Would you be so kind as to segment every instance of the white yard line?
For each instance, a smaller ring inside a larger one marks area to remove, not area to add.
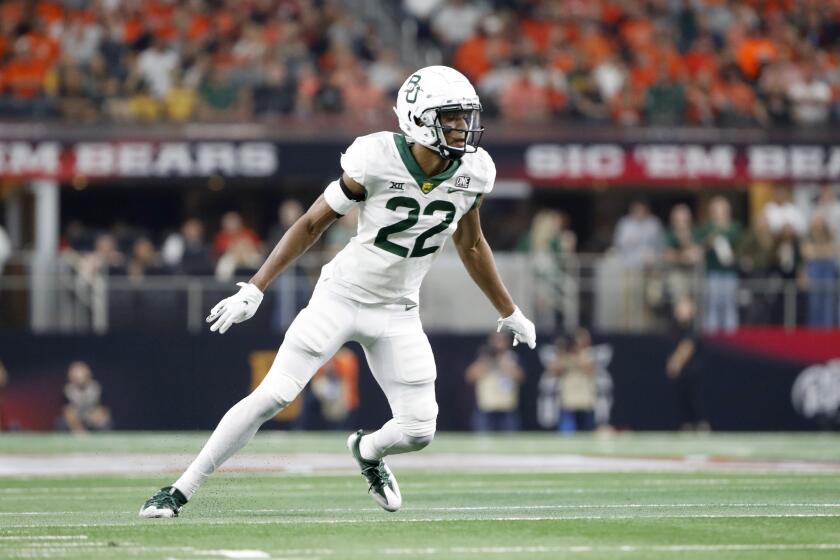
[[[596,520],[600,521],[654,519],[691,519],[784,518],[840,518],[840,513],[734,513],[706,514],[677,513],[666,515],[653,515],[641,513],[632,515],[578,515],[556,516],[450,517],[419,517],[405,518],[391,517],[372,520],[370,516],[358,519],[255,519],[243,520],[237,519],[236,523],[249,526],[254,525],[294,525],[298,524],[311,525],[344,525],[378,523],[448,523],[461,521],[514,522],[551,521],[555,522]],[[136,527],[144,523],[168,523],[180,526],[200,526],[231,525],[231,519],[203,520],[188,520],[181,517],[178,521],[166,520],[152,520],[125,522],[86,523],[36,524],[22,524],[4,525],[3,529],[39,529],[57,527],[66,528]]]
[[[596,472],[670,472],[691,473],[704,472],[755,473],[823,473],[840,474],[840,462],[815,461],[719,460],[702,457],[664,458],[607,457],[567,454],[475,455],[470,458],[470,472],[501,472],[512,471],[577,473]],[[0,476],[33,475],[51,476],[60,475],[149,473],[180,472],[192,461],[193,455],[169,453],[148,453],[144,454],[114,453],[86,454],[78,453],[36,455],[0,454]],[[355,468],[349,456],[343,453],[245,454],[232,457],[222,470],[250,472],[281,472],[290,473],[328,471],[351,471]],[[455,453],[430,453],[422,455],[398,455],[390,460],[395,467],[408,470],[461,469],[464,465],[463,456]]]
[[[482,506],[427,507],[411,508],[413,512],[479,511],[530,510],[547,510],[560,509],[565,510],[588,509],[638,509],[653,508],[657,509],[672,508],[682,509],[701,508],[775,508],[783,507],[790,508],[840,508],[840,503],[654,503],[650,504],[638,503],[623,503],[621,504],[552,504],[530,505]],[[360,508],[347,507],[343,508],[280,508],[236,509],[231,511],[238,514],[256,514],[275,513],[279,514],[294,513],[306,513],[317,514],[322,513],[363,512],[379,512],[379,508]],[[77,516],[85,512],[75,511],[31,511],[27,512],[0,512],[0,516],[39,516],[60,515]],[[117,515],[132,514],[134,510],[109,512]],[[97,513],[103,513],[100,509]]]
[[[466,554],[489,555],[564,553],[609,553],[680,552],[685,553],[787,551],[803,551],[840,550],[840,543],[802,543],[800,544],[730,544],[714,545],[692,544],[662,545],[622,545],[600,546],[581,545],[559,546],[535,546],[431,547],[367,549],[350,550],[325,548],[282,549],[277,551],[222,549],[201,549],[190,547],[165,547],[125,545],[121,552],[131,551],[132,555],[145,552],[178,552],[198,556],[217,556],[234,559],[261,559],[275,557],[287,559],[294,557],[311,558],[315,555],[333,556],[337,554],[369,557],[379,555],[401,556],[414,555]],[[53,556],[47,549],[29,549],[39,556]]]
[[[0,536],[0,540],[7,541],[26,541],[30,540],[37,541],[41,540],[48,541],[83,540],[88,540],[88,535],[73,535],[69,536],[53,535],[28,536],[6,535]]]

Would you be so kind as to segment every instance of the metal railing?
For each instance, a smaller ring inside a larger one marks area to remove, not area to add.
[[[581,325],[604,331],[643,331],[663,329],[669,324],[673,302],[682,292],[696,303],[698,328],[704,328],[713,297],[703,269],[679,270],[681,284],[672,278],[675,269],[663,266],[627,267],[613,255],[573,255],[562,259],[502,253],[496,255],[500,272],[518,304],[532,316],[540,333],[568,332]],[[0,276],[0,328],[38,332],[99,333],[123,329],[183,329],[195,334],[205,329],[204,318],[211,307],[235,289],[234,283],[247,277],[222,280],[207,276],[164,275],[139,278],[98,274],[88,279],[65,261],[56,264],[48,293],[34,293],[31,275],[21,274]],[[779,325],[790,328],[809,324],[815,309],[829,305],[829,323],[837,326],[840,285],[837,281],[812,282],[806,287],[795,280],[775,277],[739,278],[735,289],[723,298],[735,309],[737,325]],[[421,291],[423,321],[429,331],[485,332],[495,313],[477,288],[473,287],[456,255],[447,250],[434,266]],[[318,266],[307,266],[282,274],[267,292],[261,313],[254,320],[266,327],[282,332],[306,303],[317,278]],[[49,299],[51,312],[47,321],[32,321],[32,299],[37,297]],[[321,255],[312,254],[312,263],[324,262]]]

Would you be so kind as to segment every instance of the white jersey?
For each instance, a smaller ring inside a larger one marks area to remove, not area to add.
[[[366,188],[366,198],[358,203],[359,215],[357,234],[322,270],[319,284],[332,289],[363,303],[392,303],[419,304],[420,284],[447,240],[454,232],[461,217],[478,203],[481,197],[492,190],[496,173],[494,164],[488,153],[482,149],[451,163],[445,171],[433,177],[426,176],[413,157],[405,136],[389,132],[379,132],[357,138],[341,157],[341,167],[347,175]]]

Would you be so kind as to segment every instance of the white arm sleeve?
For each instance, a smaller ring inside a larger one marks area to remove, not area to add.
[[[337,214],[344,215],[348,213],[358,202],[349,198],[348,199],[337,179],[328,185],[324,192],[324,198],[327,203]]]

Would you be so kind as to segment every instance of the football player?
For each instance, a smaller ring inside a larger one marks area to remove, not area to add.
[[[535,327],[517,307],[502,282],[480,226],[479,209],[483,197],[493,189],[496,172],[492,158],[478,145],[484,128],[480,124],[481,102],[466,76],[449,67],[433,66],[417,70],[400,88],[395,109],[402,133],[379,132],[357,138],[341,157],[342,176],[334,181],[282,238],[249,283],[239,283],[240,291],[215,305],[207,318],[211,331],[221,333],[255,314],[271,281],[318,240],[331,223],[355,207],[359,207],[358,234],[324,267],[307,307],[301,311],[288,330],[270,370],[261,385],[227,412],[199,454],[179,479],[147,499],[140,511],[140,517],[174,517],[212,473],[252,438],[260,426],[295,399],[314,374],[348,339],[361,344],[374,376],[387,398],[394,417],[373,433],[351,433],[346,444],[368,484],[371,497],[386,511],[398,511],[402,500],[397,480],[382,457],[420,450],[433,441],[438,410],[435,395],[436,365],[419,317],[419,286],[450,235],[469,274],[499,313],[498,328],[512,331],[515,345],[523,343],[535,348]]]

